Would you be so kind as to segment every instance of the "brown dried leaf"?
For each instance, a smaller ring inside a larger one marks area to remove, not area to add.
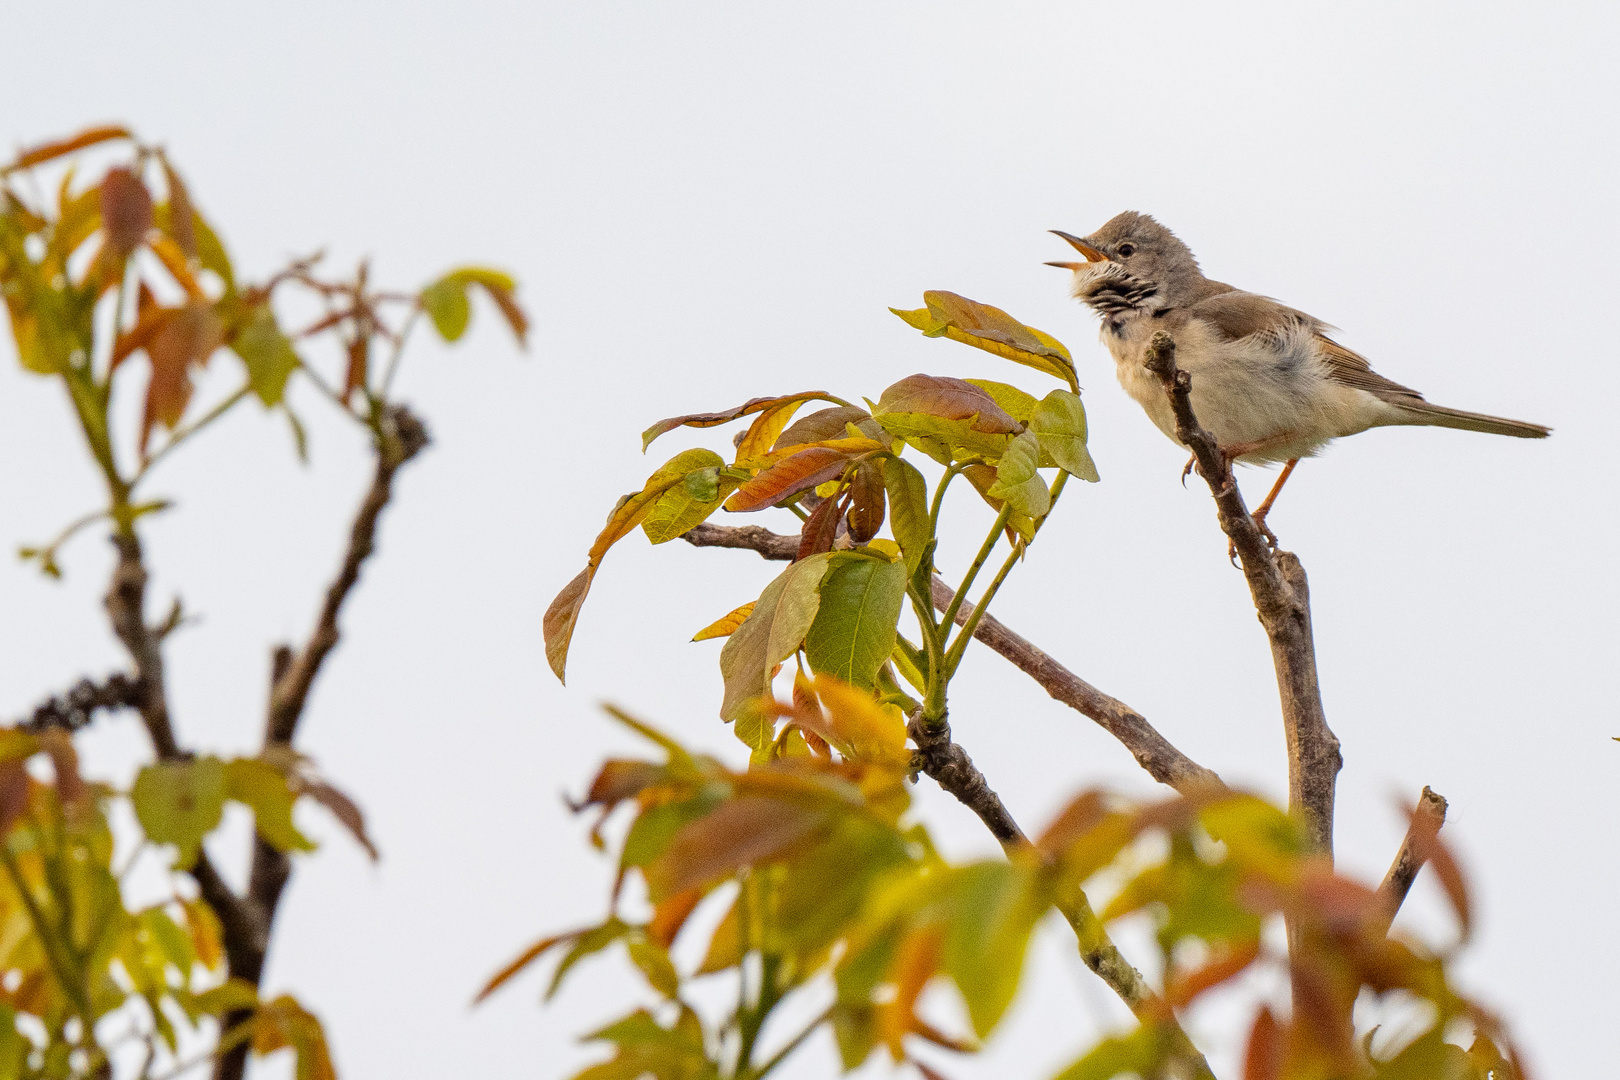
[[[10,165],[0,170],[0,175],[46,162],[98,143],[115,139],[127,139],[132,137],[129,131],[120,126],[102,126],[89,129],[67,139],[44,144],[25,151]]]
[[[851,501],[847,517],[850,538],[859,544],[865,544],[876,536],[885,521],[886,503],[883,468],[881,462],[868,460],[858,467],[850,485]]]
[[[195,208],[185,185],[166,157],[159,156],[168,193],[169,215],[168,231],[184,255],[190,258],[197,258],[198,252],[195,224]]]
[[[548,662],[559,681],[565,681],[565,667],[569,646],[580,609],[589,591],[597,567],[594,563],[583,570],[558,593],[543,617],[543,632]]]
[[[4,838],[28,808],[30,782],[23,760],[8,760],[0,764],[0,839]]]

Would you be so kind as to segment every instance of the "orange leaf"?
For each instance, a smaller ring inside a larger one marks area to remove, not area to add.
[[[902,943],[890,974],[895,988],[894,997],[878,1007],[875,1018],[878,1035],[888,1048],[894,1061],[899,1062],[905,1059],[902,1041],[904,1036],[918,1030],[921,1021],[915,1015],[916,1002],[928,982],[938,970],[943,938],[943,928],[930,926],[911,932]]]
[[[120,254],[127,255],[140,244],[153,224],[153,201],[144,183],[128,168],[118,167],[109,170],[99,187],[100,209],[103,227],[108,244]]]
[[[117,339],[110,360],[111,366],[115,368],[134,352],[147,347],[152,340],[181,309],[160,307],[155,302],[147,303],[150,294],[142,291],[136,322]]]
[[[0,175],[39,164],[105,141],[132,138],[131,134],[122,126],[104,126],[89,129],[67,139],[44,144],[23,152],[11,165],[0,171]]]
[[[1178,975],[1171,979],[1165,989],[1165,1001],[1174,1008],[1183,1008],[1206,991],[1231,979],[1247,968],[1259,956],[1260,942],[1256,940],[1236,944],[1214,960],[1192,971]]]
[[[727,510],[735,512],[754,511],[777,505],[785,499],[840,476],[851,459],[845,452],[827,447],[809,447],[790,456],[756,475],[740,487],[724,505]]]
[[[493,976],[478,993],[474,999],[474,1004],[480,1003],[502,985],[518,974],[530,964],[552,948],[566,941],[572,940],[580,936],[581,930],[544,938],[532,945],[516,958]]]
[[[193,301],[202,301],[206,299],[205,294],[190,267],[188,258],[170,236],[157,236],[150,241],[148,247],[159,259],[175,280],[186,292]]]
[[[740,463],[748,462],[765,454],[777,440],[797,410],[808,399],[794,398],[771,406],[762,411],[749,427],[736,445],[736,460]],[[844,431],[840,427],[838,435]]]
[[[648,937],[666,950],[670,947],[688,917],[705,895],[699,887],[673,895],[655,907],[653,917],[647,928]]]
[[[716,638],[727,637],[743,623],[754,610],[756,601],[749,601],[698,632],[692,639],[694,642]]]

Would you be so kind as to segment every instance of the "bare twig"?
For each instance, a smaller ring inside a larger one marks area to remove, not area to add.
[[[88,725],[97,709],[138,708],[142,702],[142,689],[137,679],[125,673],[115,673],[98,683],[88,678],[81,679],[64,694],[53,695],[37,706],[26,720],[20,721],[16,726],[19,730],[37,733],[52,728],[74,733]]]
[[[1448,807],[1446,799],[1425,786],[1413,815],[1411,823],[1402,845],[1378,890],[1379,899],[1386,912],[1385,927],[1387,931],[1425,862],[1425,852],[1443,825]]]
[[[1168,742],[1144,717],[1121,701],[1095,688],[987,612],[975,628],[974,637],[1021,669],[1054,698],[1090,718],[1120,741],[1155,779],[1185,794],[1220,780],[1214,772],[1194,762]],[[683,536],[693,546],[750,549],[768,560],[790,561],[797,555],[799,539],[756,526],[730,527],[704,523]],[[955,592],[936,576],[931,584],[933,605],[942,612],[947,611]],[[965,600],[957,609],[955,621],[964,625],[976,609]]]
[[[429,444],[428,434],[422,422],[404,406],[393,406],[385,415],[374,477],[352,523],[348,547],[336,578],[329,587],[313,631],[302,649],[295,652],[283,644],[272,653],[270,693],[264,741],[265,748],[290,747],[316,675],[340,638],[338,615],[358,581],[363,564],[374,551],[378,520],[391,498],[394,479],[399,469]],[[258,986],[261,980],[273,922],[292,869],[287,855],[256,834],[248,887],[243,902],[258,924],[244,929],[237,953],[228,951],[230,975]],[[215,1062],[214,1080],[241,1080],[250,1046],[244,1041],[227,1049]],[[221,1021],[224,1031],[248,1019],[250,1011],[229,1012]]]
[[[1211,434],[1200,425],[1191,406],[1191,376],[1176,367],[1174,341],[1162,331],[1151,340],[1145,367],[1163,382],[1176,419],[1176,437],[1191,450],[1215,498],[1219,522],[1240,557],[1256,610],[1270,642],[1284,719],[1289,763],[1291,809],[1303,816],[1312,847],[1331,858],[1336,777],[1342,763],[1339,742],[1328,727],[1321,702],[1314,651],[1306,574],[1293,553],[1272,551],[1262,531],[1247,510],[1232,474],[1231,462]]]
[[[167,702],[161,639],[145,621],[144,604],[148,576],[139,539],[133,531],[115,533],[113,541],[118,550],[118,559],[105,603],[114,631],[129,653],[135,667],[135,677],[141,691],[138,708],[155,751],[161,760],[170,761],[182,756],[174,735]]]
[[[1048,654],[1007,627],[989,612],[981,618],[973,636],[1026,673],[1056,700],[1087,716],[1120,741],[1152,778],[1185,794],[1222,782],[1216,773],[1192,761],[1161,735],[1139,713],[1074,674]],[[932,583],[932,602],[943,613],[952,600],[952,590],[936,576]],[[956,612],[956,622],[965,623],[975,609],[965,601]]]

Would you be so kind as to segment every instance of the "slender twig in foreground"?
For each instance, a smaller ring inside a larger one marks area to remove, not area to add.
[[[1232,474],[1231,462],[1211,434],[1200,425],[1191,406],[1191,376],[1176,366],[1174,341],[1162,331],[1151,340],[1145,367],[1162,380],[1176,420],[1176,438],[1191,450],[1216,502],[1219,522],[1240,557],[1257,613],[1270,641],[1285,725],[1290,777],[1290,808],[1303,817],[1313,848],[1331,858],[1336,777],[1342,763],[1339,742],[1327,725],[1320,697],[1305,571],[1293,553],[1271,551],[1264,534],[1247,510]]]

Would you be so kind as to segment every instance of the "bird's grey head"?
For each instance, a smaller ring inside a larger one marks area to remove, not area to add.
[[[1049,263],[1075,272],[1074,295],[1107,318],[1138,310],[1155,310],[1179,306],[1192,301],[1204,278],[1191,251],[1167,228],[1148,215],[1127,211],[1113,218],[1087,238],[1053,230],[1084,255],[1087,261]]]

